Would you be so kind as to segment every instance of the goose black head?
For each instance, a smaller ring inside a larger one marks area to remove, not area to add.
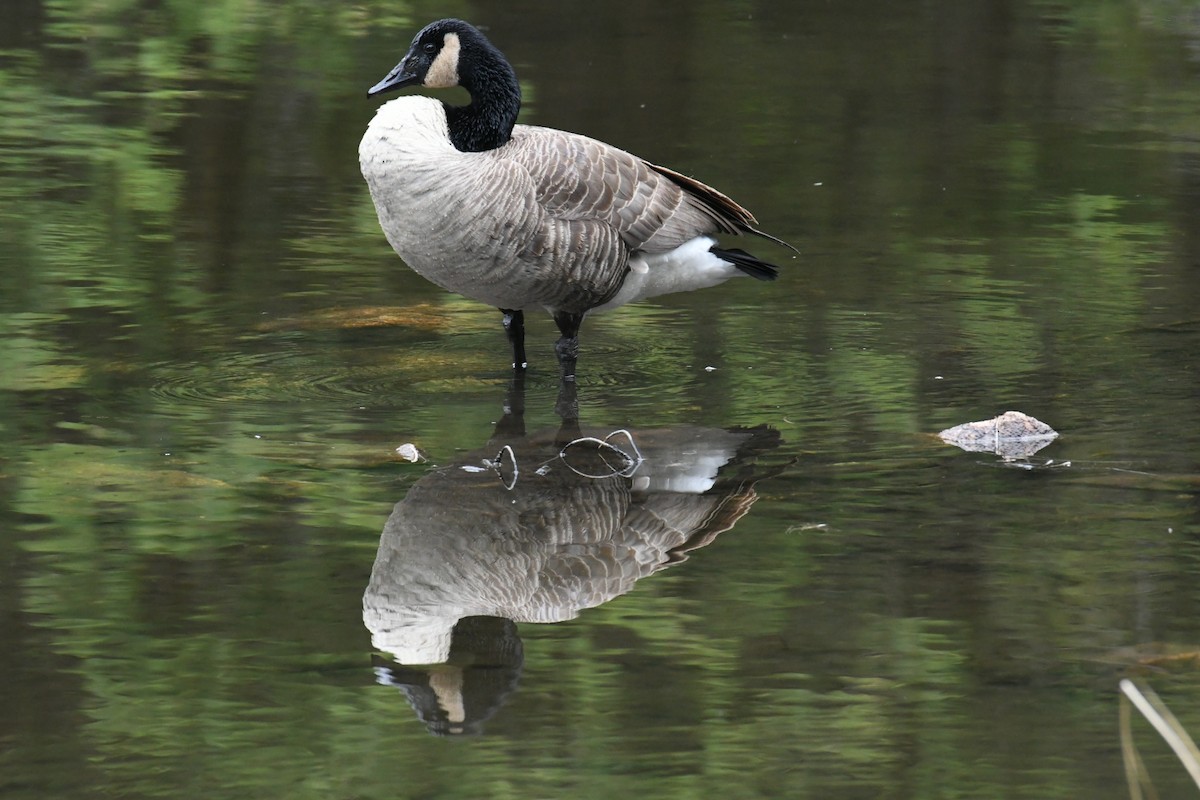
[[[429,24],[415,36],[406,55],[383,79],[368,91],[369,97],[406,87],[419,85],[430,88],[464,87],[471,96],[471,104],[462,107],[445,105],[451,143],[461,151],[476,152],[500,147],[509,140],[521,105],[520,87],[513,69],[507,60],[478,29],[459,19],[444,19]]]
[[[471,92],[481,79],[486,80],[493,71],[513,73],[505,58],[486,38],[480,31],[468,23],[457,19],[443,19],[429,24],[416,34],[406,55],[388,74],[384,79],[367,91],[369,97],[411,86],[418,85],[430,88],[446,88],[462,85]]]

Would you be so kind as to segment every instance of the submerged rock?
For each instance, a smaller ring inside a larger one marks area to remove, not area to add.
[[[1027,458],[1045,447],[1059,435],[1048,425],[1035,418],[1020,412],[1009,411],[993,419],[967,423],[943,430],[937,435],[944,441],[971,452],[991,452],[1008,459]]]

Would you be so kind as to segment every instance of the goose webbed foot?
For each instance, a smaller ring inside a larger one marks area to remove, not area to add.
[[[584,315],[560,311],[554,313],[554,320],[561,333],[555,347],[560,367],[562,380],[567,381],[575,381],[575,376],[579,345],[578,338],[578,331]]]
[[[503,324],[513,352],[512,369],[520,371],[527,369],[527,361],[524,344],[524,316],[521,310],[500,309],[503,315]]]

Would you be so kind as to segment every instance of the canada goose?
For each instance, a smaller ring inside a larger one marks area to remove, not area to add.
[[[588,137],[548,128],[515,124],[521,103],[520,87],[510,62],[474,26],[454,18],[430,23],[417,34],[404,58],[367,93],[371,97],[417,84],[428,88],[465,87],[472,101],[461,108],[419,95],[397,99],[380,106],[359,145],[360,164],[385,234],[395,251],[412,269],[442,288],[500,308],[512,350],[514,370],[526,368],[523,310],[542,306],[551,313],[561,334],[555,347],[564,379],[574,379],[580,324],[587,313],[663,294],[712,286],[739,274],[773,281],[778,268],[739,249],[718,247],[714,234],[755,234],[789,246],[755,228],[754,215],[723,194],[695,180]]]

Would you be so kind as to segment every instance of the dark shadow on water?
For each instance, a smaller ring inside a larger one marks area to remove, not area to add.
[[[755,481],[767,476],[750,465],[756,456],[779,445],[779,433],[772,428],[734,429],[679,427],[614,431],[582,428],[573,384],[562,386],[556,408],[563,422],[557,429],[527,435],[523,419],[525,399],[522,379],[516,378],[506,394],[504,414],[484,447],[454,463],[439,467],[413,485],[388,517],[363,602],[363,620],[372,635],[377,682],[400,688],[430,732],[439,735],[476,734],[517,687],[525,658],[516,623],[555,623],[628,593],[639,580],[677,564],[733,527],[756,502]]]

